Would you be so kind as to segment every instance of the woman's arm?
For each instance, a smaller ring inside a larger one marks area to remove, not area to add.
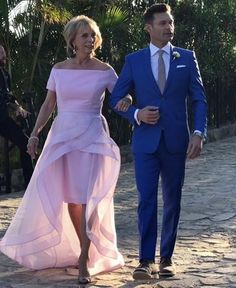
[[[54,91],[48,90],[47,96],[40,109],[36,122],[29,139],[27,147],[27,151],[31,156],[33,160],[35,158],[35,154],[37,154],[37,150],[38,142],[39,142],[38,135],[43,128],[46,124],[51,115],[55,108],[56,102],[56,94]]]

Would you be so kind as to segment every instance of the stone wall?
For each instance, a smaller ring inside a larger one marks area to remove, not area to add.
[[[223,127],[213,129],[209,129],[207,137],[206,145],[209,142],[217,141],[226,138],[236,136],[236,123],[225,126],[221,126]],[[133,161],[132,152],[129,144],[125,146],[123,146],[120,148],[121,152],[121,162],[124,163],[132,162]]]
[[[207,142],[211,142],[219,140],[230,137],[236,136],[236,123],[225,126],[221,126],[223,127],[213,129],[209,129],[208,133]]]
[[[208,136],[206,144],[209,142],[211,142],[230,137],[236,136],[236,123],[234,124],[229,125],[216,129],[210,129],[208,132]],[[22,169],[14,169],[12,172],[11,178],[12,188],[12,192],[23,190],[23,180]],[[132,162],[133,158],[131,149],[130,145],[126,145],[121,147],[120,146],[121,156],[121,162],[122,164]],[[4,188],[3,186],[1,192],[5,193],[4,192]]]

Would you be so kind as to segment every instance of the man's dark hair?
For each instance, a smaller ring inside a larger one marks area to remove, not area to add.
[[[154,14],[159,13],[167,13],[165,12],[171,13],[171,8],[168,4],[162,3],[156,3],[158,4],[154,4],[147,9],[144,13],[143,18],[144,16],[144,23],[147,24],[151,24],[154,18]]]

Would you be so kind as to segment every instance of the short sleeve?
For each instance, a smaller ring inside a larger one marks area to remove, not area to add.
[[[55,74],[55,70],[54,72],[55,69],[52,69],[50,73],[46,87],[47,89],[55,92],[56,90]]]
[[[109,91],[111,93],[117,81],[118,77],[114,69],[111,67],[109,70],[109,76],[107,88]]]

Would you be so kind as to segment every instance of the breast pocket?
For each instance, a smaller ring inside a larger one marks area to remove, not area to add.
[[[189,80],[189,67],[187,65],[183,64],[180,64],[176,66],[174,76],[174,80],[177,84],[178,81],[181,86],[181,81],[183,85],[183,81],[184,82]]]

